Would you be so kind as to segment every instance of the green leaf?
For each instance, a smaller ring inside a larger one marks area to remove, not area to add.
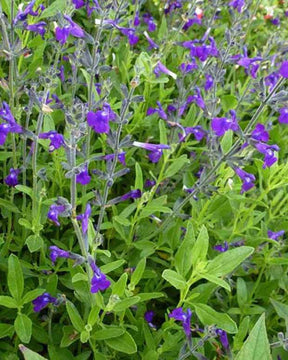
[[[83,330],[80,335],[80,339],[81,343],[86,343],[90,338],[90,332],[86,331],[88,330]]]
[[[216,257],[210,262],[208,264],[206,268],[207,272],[211,273],[216,276],[223,276],[229,274],[247,258],[255,251],[253,247],[242,246],[225,252],[221,254]]]
[[[163,271],[162,276],[165,280],[169,282],[172,286],[179,290],[185,289],[186,283],[185,279],[181,275],[174,271],[169,269],[167,269]]]
[[[102,273],[107,274],[113,271],[123,265],[126,261],[123,259],[122,259],[104,265],[100,267]]]
[[[270,297],[270,301],[272,304],[279,317],[285,319],[286,327],[288,326],[288,305],[282,303],[271,298]]]
[[[106,344],[116,351],[122,352],[128,354],[133,354],[137,352],[137,346],[132,336],[127,332],[124,333],[124,334],[118,337],[105,340]]]
[[[0,296],[0,306],[3,306],[9,308],[17,308],[18,306],[18,305],[15,299],[9,296]]]
[[[172,164],[170,164],[165,173],[165,178],[170,177],[171,177],[180,171],[180,170],[185,164],[189,163],[189,161],[187,157],[187,155],[181,155],[180,157],[173,160]]]
[[[23,226],[27,229],[31,230],[32,228],[32,227],[31,223],[27,220],[23,218],[20,218],[18,221],[18,223],[22,226]]]
[[[202,226],[199,233],[199,234],[193,247],[191,251],[192,255],[192,265],[194,266],[199,262],[204,261],[206,258],[207,253],[209,244],[209,236],[206,228],[203,224]]]
[[[131,224],[131,222],[126,218],[121,217],[120,215],[117,215],[113,217],[113,221],[114,220],[121,225],[126,226],[130,226]]]
[[[140,300],[139,302],[149,301],[149,300],[158,298],[166,296],[165,295],[164,293],[156,292],[152,292],[150,293],[138,293],[137,296],[138,298],[139,296]]]
[[[85,328],[85,325],[78,311],[74,305],[74,304],[69,301],[67,301],[66,304],[66,308],[70,319],[72,324],[74,327],[78,332],[82,332]]]
[[[61,13],[67,6],[66,1],[61,0],[57,0],[55,1],[43,11],[39,18],[39,20],[41,20],[48,17],[51,17],[57,14],[57,13]]]
[[[25,345],[20,344],[19,347],[19,348],[25,359],[26,360],[47,360],[49,359],[45,358],[33,351],[24,346]]]
[[[203,278],[224,288],[230,292],[231,292],[231,290],[230,286],[227,282],[220,278],[213,275],[213,274],[202,272],[198,272],[197,274]]]
[[[8,211],[10,212],[19,213],[20,213],[20,212],[16,205],[15,205],[4,199],[1,199],[0,197],[0,207],[6,208],[4,209]]]
[[[114,295],[118,295],[119,297],[123,296],[126,286],[128,278],[128,274],[127,273],[123,273],[116,283],[115,282],[112,288],[112,294]]]
[[[235,109],[238,103],[238,101],[236,97],[232,95],[225,95],[221,97],[221,104],[224,112],[227,112],[232,109]]]
[[[192,305],[195,307],[195,311],[201,322],[205,325],[213,325],[213,324],[229,333],[233,334],[237,332],[237,326],[235,322],[226,314],[217,312],[209,306],[204,304],[197,303]]]
[[[14,323],[15,330],[20,340],[25,343],[29,343],[31,338],[32,332],[32,322],[29,317],[24,314],[18,313]]]
[[[14,332],[14,326],[10,324],[0,323],[0,339],[4,338],[5,337],[9,337],[11,338],[13,336]]]
[[[221,140],[221,145],[223,153],[226,154],[230,149],[232,145],[233,139],[233,132],[232,130],[227,130]]]
[[[21,192],[22,192],[28,195],[29,196],[31,197],[29,198],[33,198],[33,194],[32,189],[26,186],[22,185],[16,185],[15,188]]]
[[[4,161],[13,156],[13,152],[9,152],[1,151],[0,154],[0,161]],[[19,155],[19,153],[16,153],[17,158]]]
[[[62,331],[63,331],[63,335],[61,340],[60,347],[67,347],[79,339],[79,333],[78,335],[74,328],[75,327],[68,325],[70,326],[63,326]]]
[[[246,316],[242,321],[239,326],[239,330],[238,331],[234,338],[234,346],[235,350],[239,350],[243,344],[244,340],[245,339],[249,329],[250,320],[249,316]]]
[[[25,244],[26,244],[28,248],[31,253],[38,251],[44,246],[44,242],[40,235],[31,235],[26,239]]]
[[[135,179],[135,189],[141,189],[139,190],[143,191],[143,175],[141,167],[137,161],[135,164],[135,174],[136,172]]]
[[[118,337],[124,334],[125,332],[125,330],[119,327],[109,326],[108,328],[108,326],[104,329],[102,329],[97,331],[93,333],[93,337],[96,341],[100,341],[112,338]]]
[[[20,303],[24,288],[24,282],[22,269],[19,261],[18,257],[13,254],[11,254],[8,260],[8,280],[7,278],[9,290],[11,294],[17,302],[18,303]]]
[[[145,269],[146,265],[146,258],[144,258],[140,260],[136,267],[136,268],[132,274],[131,279],[129,286],[129,288],[133,288],[134,289],[137,284],[138,284],[141,279]]]
[[[262,314],[250,333],[248,338],[245,342],[239,353],[237,355],[235,359],[236,360],[271,360],[270,347],[266,331],[265,320],[265,314]]]
[[[188,222],[187,229],[184,240],[183,241],[180,245],[178,250],[175,256],[175,265],[177,272],[184,276],[185,277],[190,270],[192,265],[192,249],[195,241],[193,227],[192,222]]]
[[[243,278],[239,277],[237,279],[237,298],[238,304],[240,308],[244,306],[246,303],[248,299],[248,295],[247,288],[246,284]]]
[[[26,293],[22,299],[21,303],[24,304],[28,303],[35,299],[39,296],[43,294],[45,291],[45,289],[35,289]]]
[[[118,301],[113,308],[113,311],[118,312],[124,311],[131,306],[139,302],[140,301],[140,297],[136,296],[128,298]]]

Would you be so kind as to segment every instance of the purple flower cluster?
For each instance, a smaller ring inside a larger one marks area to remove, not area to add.
[[[191,319],[192,313],[189,307],[185,313],[181,307],[178,308],[174,309],[169,315],[170,318],[173,318],[178,321],[181,321],[185,333],[188,339],[191,335]]]
[[[226,131],[230,130],[235,131],[239,130],[239,127],[235,112],[234,110],[230,110],[231,118],[227,118],[223,117],[220,118],[216,117],[212,119],[211,125],[212,129],[217,136],[221,136],[225,134]]]
[[[190,55],[192,59],[197,58],[202,62],[206,61],[208,57],[218,57],[219,53],[214,39],[213,37],[209,37],[209,45],[205,44],[203,39],[201,40],[194,40],[186,41],[182,42],[182,46],[190,50]]]
[[[98,110],[95,112],[89,111],[87,115],[87,122],[90,127],[97,133],[108,133],[110,129],[109,124],[110,121],[115,121],[116,117],[116,115],[112,110],[109,104],[108,103],[104,103],[102,109],[103,110]]]
[[[237,175],[238,175],[242,182],[241,194],[244,192],[246,192],[256,185],[254,183],[254,182],[256,179],[254,175],[252,174],[247,173],[247,172],[240,168],[235,168],[234,170]]]
[[[41,139],[50,139],[49,152],[53,152],[55,150],[59,149],[60,147],[65,145],[64,138],[62,134],[60,134],[53,130],[51,130],[51,131],[43,133],[40,133],[38,137]]]
[[[103,291],[110,287],[111,283],[107,278],[105,274],[103,274],[96,264],[92,259],[89,259],[89,261],[91,268],[93,272],[93,276],[91,280],[91,293],[96,293],[99,291]]]
[[[32,301],[33,307],[34,312],[39,312],[44,308],[50,303],[52,304],[56,304],[57,300],[57,299],[46,292],[39,296],[35,299]]]
[[[86,234],[88,230],[89,218],[91,216],[92,210],[90,205],[89,202],[86,206],[85,212],[83,214],[77,215],[76,219],[82,222],[82,231],[84,235]]]
[[[10,168],[9,174],[7,176],[4,180],[7,185],[11,187],[16,187],[14,186],[18,185],[18,176],[21,171],[22,170],[18,169]]]
[[[5,142],[8,134],[11,133],[22,133],[22,127],[16,123],[15,119],[11,112],[11,110],[9,106],[6,102],[3,101],[3,105],[1,109],[0,110],[0,118],[1,118],[6,122],[1,124],[0,125],[0,145],[4,145]]]
[[[67,40],[70,34],[71,35],[77,38],[82,38],[86,35],[82,28],[71,19],[68,15],[64,15],[64,17],[68,22],[70,24],[63,27],[59,27],[57,26],[55,30],[55,39],[63,45],[67,42]]]
[[[163,153],[163,149],[170,149],[170,146],[162,144],[155,144],[145,143],[134,141],[133,144],[133,146],[139,147],[144,149],[150,151],[149,155],[148,156],[150,161],[154,163],[157,163],[160,159]]]

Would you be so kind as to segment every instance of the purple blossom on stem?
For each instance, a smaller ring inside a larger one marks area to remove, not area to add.
[[[186,64],[187,63],[181,63],[181,66],[180,64],[179,68],[182,73],[182,74],[186,74],[193,71],[193,70],[198,69],[198,66],[194,58],[193,58],[191,62]]]
[[[285,233],[285,231],[283,230],[277,231],[279,232],[274,232],[270,230],[267,231],[268,238],[270,238],[270,239],[278,241],[278,238],[284,235]]]
[[[188,19],[188,20],[183,27],[183,30],[186,31],[192,26],[195,24],[201,25],[202,23],[201,18],[199,18],[196,16],[193,18]]]
[[[141,191],[140,189],[135,189],[137,190],[132,190],[125,194],[121,196],[121,201],[124,201],[130,199],[136,199],[141,197],[142,196]]]
[[[17,13],[13,21],[13,23],[15,26],[18,21],[22,21],[26,20],[28,15],[34,16],[38,16],[38,9],[41,7],[38,7],[37,11],[33,11],[33,8],[35,4],[36,0],[33,0],[28,3],[24,10],[20,9]],[[20,8],[20,6],[18,7]]]
[[[124,166],[126,166],[126,152],[120,152],[122,153],[118,153],[118,159],[120,163]],[[108,160],[113,160],[115,156],[115,154],[108,154],[104,156],[103,155],[102,159],[107,161]]]
[[[55,32],[55,39],[63,45],[67,42],[68,37],[70,34],[75,37],[78,38],[82,38],[86,35],[82,28],[71,19],[68,15],[64,15],[64,18],[71,24],[63,27],[64,28],[56,27]]]
[[[35,312],[39,312],[44,308],[50,303],[55,304],[57,300],[54,296],[53,298],[49,293],[43,293],[43,294],[39,296],[35,299],[32,301],[33,307],[33,311]]]
[[[89,263],[94,274],[91,280],[91,293],[96,293],[99,291],[103,291],[107,289],[111,284],[111,282],[107,279],[105,274],[103,274],[94,261],[90,258],[89,259]]]
[[[83,0],[72,0],[72,2],[74,5],[76,9],[77,9],[81,8],[85,6],[85,1]]]
[[[185,333],[188,338],[190,338],[191,334],[191,319],[192,313],[190,309],[188,307],[187,312],[184,312],[182,308],[182,307],[181,307],[174,309],[169,315],[169,317],[182,322],[182,325]]]
[[[193,95],[189,95],[186,102],[184,109],[186,108],[188,104],[192,103],[196,103],[201,109],[204,109],[205,107],[205,103],[203,97],[202,97],[200,89],[197,86],[195,89],[196,94],[192,96]],[[181,116],[184,111],[180,112],[179,116]],[[181,109],[180,107],[179,111]]]
[[[246,73],[251,75],[254,78],[256,78],[256,74],[259,67],[259,64],[255,64],[255,62],[263,60],[262,59],[262,57],[258,56],[251,58],[248,57],[248,51],[246,46],[244,46],[243,49],[243,56],[242,54],[238,54],[231,57],[231,60],[237,62],[237,64],[245,68]]]
[[[40,133],[38,137],[41,139],[50,139],[49,152],[53,152],[55,150],[59,149],[60,147],[65,145],[64,138],[62,134],[60,134],[53,130],[50,131],[45,133]]]
[[[88,230],[89,218],[91,215],[92,211],[91,207],[89,203],[87,203],[85,211],[83,214],[77,215],[76,219],[82,222],[82,231],[84,235],[86,234]]]
[[[171,71],[164,65],[159,61],[158,62],[155,67],[153,71],[157,78],[158,77],[159,77],[161,73],[167,74],[168,75],[175,79],[177,78],[177,75]]]
[[[146,188],[153,187],[156,183],[156,181],[154,180],[147,179],[144,184],[145,189]]]
[[[280,24],[280,19],[278,18],[273,18],[272,20],[271,18],[271,23],[275,26],[281,25]]]
[[[55,225],[60,226],[60,224],[58,220],[58,216],[66,210],[65,205],[62,205],[52,204],[49,209],[47,216],[48,218],[49,219],[55,223]]]
[[[98,110],[95,112],[89,111],[87,115],[87,122],[90,127],[97,133],[108,133],[110,128],[109,125],[109,121],[113,121],[116,119],[116,115],[112,110],[109,104],[104,102],[102,110]]]
[[[174,10],[182,7],[182,5],[180,1],[167,1],[166,5],[165,6],[164,11],[165,15],[167,15],[174,11]]]
[[[205,91],[209,91],[213,86],[214,84],[214,80],[212,76],[208,74],[205,74],[205,79],[206,79],[205,83],[204,88]]]
[[[160,102],[158,101],[157,100],[158,109],[157,107],[155,108],[148,108],[147,113],[146,115],[149,116],[155,113],[158,113],[159,117],[164,120],[168,120],[166,119],[168,118]]]
[[[154,49],[158,49],[159,47],[151,38],[148,34],[147,31],[143,31],[145,32],[143,33],[147,40],[149,44],[148,50]]]
[[[209,37],[209,41],[210,43],[209,45],[203,44],[202,45],[203,41],[201,40],[195,40],[182,42],[182,46],[186,48],[190,49],[190,56],[193,58],[197,58],[202,62],[206,61],[209,56],[214,57],[218,57],[219,53],[214,39],[211,37]]]
[[[150,310],[151,311],[146,311],[144,315],[144,318],[150,327],[155,329],[157,327],[152,323],[153,319],[153,318],[155,315],[154,311]]]
[[[8,133],[22,133],[22,127],[16,123],[15,119],[8,104],[7,103],[3,101],[3,105],[1,109],[0,110],[0,116],[5,122],[6,120],[6,124],[0,124],[0,145],[2,145],[5,143]]]
[[[147,25],[148,27],[148,31],[151,32],[155,31],[156,29],[156,25],[154,21],[154,19],[150,14],[146,13],[147,14],[143,14],[143,20]]]
[[[260,123],[258,123],[257,125],[256,123],[255,129],[252,131],[251,136],[254,140],[257,140],[263,142],[267,142],[269,139],[269,134],[267,130],[266,130],[264,125]]]
[[[255,148],[261,153],[265,155],[264,157],[264,161],[263,168],[270,167],[277,161],[277,157],[274,154],[275,150],[277,152],[280,150],[278,146],[276,145],[269,145],[262,143],[257,143],[259,144],[255,144]]]
[[[238,175],[242,182],[241,194],[248,191],[249,190],[253,187],[256,185],[253,183],[256,179],[254,175],[252,174],[247,173],[247,172],[240,168],[235,168],[234,170],[237,175]]]
[[[269,86],[269,91],[271,91],[277,83],[280,77],[280,75],[276,72],[272,72],[272,73],[265,77],[264,81],[266,86]]]
[[[127,36],[130,45],[133,46],[137,44],[139,40],[139,37],[135,35],[136,29],[134,28],[127,28],[118,26],[116,22],[112,20],[108,20],[107,23],[109,23],[119,30],[123,35]]]
[[[51,246],[49,247],[50,253],[50,258],[53,264],[54,265],[58,257],[65,258],[69,258],[71,257],[71,253],[68,251],[63,250],[59,248],[56,246]]]
[[[27,30],[38,33],[42,38],[43,39],[46,32],[46,28],[47,24],[43,21],[39,21],[41,22],[29,25],[26,26],[26,30]]]
[[[88,165],[86,164],[84,169],[78,174],[76,176],[76,182],[82,184],[80,185],[85,185],[89,184],[91,180],[91,176],[89,174],[88,169]]]
[[[220,341],[223,347],[227,350],[228,350],[230,346],[229,345],[228,337],[226,332],[225,331],[221,329],[217,329],[216,332],[219,337],[220,337]]]
[[[235,10],[236,8],[238,12],[241,13],[243,9],[243,8],[245,5],[245,0],[234,0],[230,2],[229,5],[230,6],[234,8]]]
[[[203,126],[198,125],[194,127],[186,127],[184,128],[185,132],[185,136],[184,136],[180,133],[178,134],[179,140],[180,142],[184,141],[188,134],[193,134],[195,138],[197,141],[201,141],[206,135],[206,131],[201,127]]]
[[[139,11],[136,11],[133,23],[134,26],[137,27],[140,25]]]
[[[229,247],[227,242],[226,240],[223,244],[219,244],[214,246],[213,249],[220,252],[225,252],[227,251]]]
[[[133,146],[139,147],[144,149],[150,151],[149,155],[148,156],[151,162],[155,163],[159,161],[163,153],[163,149],[170,149],[170,146],[162,144],[157,144],[143,143],[135,141],[133,142]]]
[[[212,129],[217,136],[221,136],[225,134],[226,131],[230,130],[235,131],[239,130],[239,126],[237,121],[236,114],[234,110],[230,110],[231,118],[227,118],[223,117],[224,118],[219,118],[217,117],[212,119],[211,124]]]
[[[5,183],[9,186],[14,187],[17,185],[18,185],[18,176],[21,171],[22,170],[18,169],[10,168],[10,170],[8,176],[4,179]]]
[[[280,115],[278,119],[279,121],[279,123],[286,124],[288,124],[288,107],[284,107],[279,110]]]

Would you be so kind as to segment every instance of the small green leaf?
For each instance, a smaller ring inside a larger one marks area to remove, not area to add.
[[[165,295],[164,293],[156,292],[152,292],[150,293],[138,293],[137,296],[138,298],[139,296],[140,300],[139,302],[149,301],[149,300],[158,298],[166,296]]]
[[[170,177],[171,177],[180,171],[180,170],[185,164],[189,163],[189,161],[187,157],[187,155],[182,155],[178,158],[174,159],[172,163],[170,164],[165,173],[165,178]]]
[[[29,317],[24,314],[18,313],[14,323],[15,330],[20,340],[25,343],[29,343],[31,338],[32,332],[32,322]]]
[[[55,1],[43,11],[39,18],[41,20],[48,17],[51,17],[57,14],[57,13],[61,13],[66,7],[67,6],[66,1],[61,0],[57,0]]]
[[[163,271],[162,276],[165,280],[169,282],[172,286],[179,290],[185,289],[186,283],[185,279],[181,275],[174,271],[169,269],[167,269]]]
[[[17,308],[18,306],[18,305],[15,299],[9,296],[0,296],[0,306],[3,306],[9,308]]]
[[[146,258],[144,258],[140,260],[136,267],[135,271],[132,273],[131,280],[129,287],[131,286],[133,289],[138,284],[141,279],[145,269],[146,265]]]
[[[215,325],[228,333],[232,333],[233,334],[237,332],[237,326],[235,322],[226,314],[217,312],[209,306],[204,304],[197,303],[192,305],[195,307],[195,311],[201,322],[205,325]]]
[[[199,234],[191,251],[192,255],[192,265],[194,266],[199,262],[204,261],[206,258],[207,253],[209,244],[209,236],[206,227],[203,225],[200,230]]]
[[[0,323],[0,339],[5,338],[3,337],[7,337],[11,338],[13,336],[14,332],[14,326],[10,324]]]
[[[83,330],[80,335],[80,339],[81,343],[86,343],[90,338],[90,333],[88,331],[84,330]]]
[[[31,235],[26,239],[25,244],[26,244],[28,248],[31,253],[35,252],[41,249],[44,245],[43,239],[38,235]]]
[[[130,226],[131,224],[131,222],[126,218],[120,217],[122,216],[116,215],[118,216],[114,216],[113,219],[114,220],[121,225],[126,226]]]
[[[49,359],[45,358],[33,351],[24,346],[25,345],[20,344],[19,347],[19,348],[25,359],[26,360],[47,360]]]
[[[97,331],[93,333],[93,337],[96,341],[100,341],[112,338],[118,337],[124,334],[125,332],[125,330],[119,327],[109,326],[108,328],[108,326],[104,329],[102,329]]]
[[[124,311],[131,306],[139,302],[140,301],[140,297],[136,296],[128,298],[118,301],[113,308],[113,311],[117,312],[121,312]]]
[[[221,104],[224,112],[228,112],[229,110],[233,109],[237,106],[238,102],[237,98],[235,96],[231,95],[225,95],[221,97]]]
[[[224,288],[230,292],[231,292],[231,290],[230,286],[227,282],[220,278],[215,276],[214,275],[209,273],[200,272],[197,274],[203,278]]]
[[[17,302],[18,303],[20,303],[24,288],[24,282],[22,269],[19,261],[18,257],[13,254],[11,254],[8,260],[8,284],[9,290],[11,294]]]
[[[6,208],[5,209],[5,210],[16,213],[20,213],[20,212],[16,205],[15,205],[8,201],[4,199],[2,199],[0,197],[0,207]]]
[[[104,265],[100,267],[102,273],[107,274],[115,270],[121,266],[126,262],[124,259],[122,259]]]
[[[184,276],[184,278],[189,271],[190,271],[192,264],[192,249],[195,241],[192,223],[188,222],[187,230],[183,241],[180,245],[178,250],[175,256],[175,265],[177,272]]]
[[[239,277],[237,279],[237,298],[238,304],[240,308],[244,306],[246,303],[248,299],[248,295],[247,288],[246,284],[243,278]]]
[[[22,192],[28,195],[29,196],[31,197],[29,198],[33,198],[33,194],[32,189],[26,186],[22,185],[16,185],[15,188],[21,192]]]
[[[126,286],[128,278],[128,277],[127,273],[123,273],[116,283],[112,286],[112,294],[114,295],[118,295],[119,297],[123,296]]]
[[[143,175],[141,167],[137,161],[135,164],[135,174],[136,172],[135,179],[135,189],[141,189],[139,190],[143,191]]]
[[[85,325],[78,311],[74,305],[74,304],[69,301],[67,301],[66,304],[66,308],[70,319],[72,324],[74,327],[78,332],[83,332],[81,331],[85,330]]]
[[[35,289],[26,293],[23,298],[21,302],[23,304],[29,303],[30,302],[35,299],[39,296],[43,294],[45,291],[45,289]]]
[[[23,226],[27,229],[31,230],[32,228],[32,227],[31,223],[27,220],[23,218],[20,218],[18,221],[18,223],[22,226]]]
[[[124,334],[118,337],[104,340],[107,344],[109,346],[113,349],[117,351],[122,352],[128,354],[133,354],[137,352],[137,346],[132,336],[127,332],[124,333]]]
[[[233,132],[232,130],[227,130],[221,140],[221,145],[223,153],[226,154],[230,149],[232,145],[233,139]]]
[[[267,335],[266,331],[265,320],[265,314],[262,314],[259,319],[251,331],[248,338],[245,342],[239,353],[236,356],[235,360],[271,360],[270,346]]]

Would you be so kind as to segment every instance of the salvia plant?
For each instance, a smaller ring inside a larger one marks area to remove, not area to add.
[[[0,275],[0,356],[1,360],[108,360],[112,359],[177,360],[192,359],[207,360],[230,359],[241,360],[288,359],[288,258],[286,254],[288,183],[287,143],[288,139],[288,5],[287,1],[257,0],[0,0],[0,82],[1,86],[0,119]]]

